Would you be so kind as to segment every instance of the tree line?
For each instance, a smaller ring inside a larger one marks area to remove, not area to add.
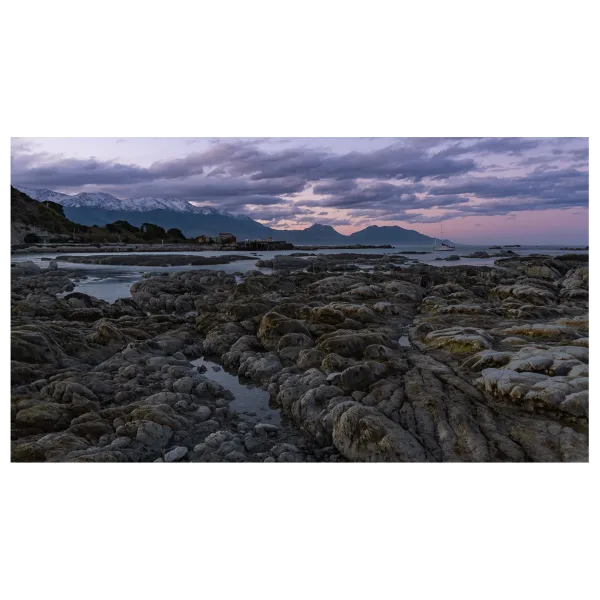
[[[172,243],[177,243],[189,241],[194,241],[194,237],[188,240],[181,230],[177,228],[171,228],[167,230],[158,225],[150,223],[143,223],[139,228],[124,220],[118,220],[100,227],[95,225],[90,226],[82,225],[77,225],[72,233],[73,237],[85,241],[99,241],[106,235],[111,238],[117,237],[119,241],[125,243],[166,241]],[[64,217],[64,210],[61,205],[50,201],[45,201],[44,204]],[[25,243],[38,243],[42,241],[39,235],[29,232],[24,239]],[[65,240],[57,239],[58,243]]]

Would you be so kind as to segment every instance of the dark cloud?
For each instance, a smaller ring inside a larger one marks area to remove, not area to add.
[[[132,184],[150,181],[155,178],[148,170],[142,167],[114,162],[99,161],[93,158],[87,159],[59,158],[51,162],[41,162],[39,154],[26,154],[11,158],[12,181],[17,184],[48,188],[59,187],[74,187],[92,184],[104,185],[109,184]]]
[[[82,187],[87,191],[104,191],[121,198],[152,196],[179,197],[193,202],[208,203],[229,210],[241,212],[249,205],[276,205],[283,202],[285,196],[292,196],[306,188],[306,180],[294,177],[256,181],[246,178],[228,176],[225,168],[219,167],[212,169],[198,159],[199,154],[192,154],[185,158],[154,163],[148,168],[114,162],[99,161],[95,159],[50,158],[46,155],[18,152],[12,156],[12,180],[15,185],[65,189]],[[207,154],[209,159],[219,154],[218,150]],[[210,169],[207,176],[203,175],[204,168]]]
[[[411,209],[426,209],[463,203],[468,202],[468,198],[454,195],[431,197],[418,196],[426,191],[426,186],[421,183],[393,184],[387,183],[373,183],[364,187],[335,195],[331,195],[304,203],[308,204],[341,209],[366,208],[371,211],[378,210],[383,210],[395,213],[402,210]]]
[[[278,196],[260,195],[245,195],[243,196],[225,196],[220,200],[223,204],[231,206],[237,204],[249,205],[274,206],[282,204],[282,198]]]
[[[567,208],[573,206],[587,206],[589,202],[589,173],[585,171],[570,168],[547,171],[538,169],[525,176],[509,178],[488,177],[474,178],[457,183],[451,183],[435,187],[428,192],[433,195],[467,194],[473,197],[483,199],[511,199],[511,202],[495,201],[470,210],[491,210],[495,208],[511,207],[511,209],[536,210],[547,208]]]
[[[232,178],[228,179],[223,178],[206,180],[207,179],[196,179],[189,185],[190,189],[189,194],[193,194],[195,189],[197,196],[204,198],[227,196],[272,195],[288,195],[302,191],[305,187],[305,182],[300,179],[290,177],[274,180],[270,180],[257,182],[249,180]]]
[[[583,161],[589,161],[589,140],[586,138],[540,138],[539,140],[545,151],[540,153],[529,154],[515,164],[524,167],[541,165],[550,168],[555,168],[556,164],[564,164],[564,162]]]
[[[451,175],[464,174],[477,168],[474,159],[455,159],[430,155],[425,149],[400,143],[395,143],[384,148],[367,152],[350,152],[339,156],[326,149],[312,148],[290,148],[271,153],[259,148],[255,140],[231,140],[217,144],[203,153],[151,166],[164,173],[179,172],[186,168],[192,169],[195,174],[201,166],[220,164],[230,175],[247,176],[254,180],[299,176],[303,177],[308,181],[318,181],[324,179],[340,180],[362,178],[407,179],[418,181],[424,178],[442,179]]]
[[[585,147],[587,148],[572,150],[570,153],[572,157],[576,160],[589,161],[589,147]]]
[[[12,182],[17,185],[55,189],[69,193],[83,191],[104,191],[119,197],[171,196],[237,213],[246,212],[263,221],[324,222],[342,224],[368,223],[370,219],[424,223],[465,216],[512,215],[517,211],[554,208],[587,207],[589,202],[589,140],[585,138],[385,138],[385,147],[337,154],[327,147],[316,147],[300,138],[260,138],[249,139],[213,138],[205,149],[198,149],[178,158],[157,161],[146,167],[117,160],[82,159],[50,154],[39,149],[44,145],[22,138],[12,138]],[[343,210],[351,221],[330,213],[322,209]],[[202,138],[186,138],[185,145],[195,145]]]
[[[332,156],[323,160],[320,165],[311,172],[312,178],[317,179],[327,178],[334,179],[403,179],[418,182],[425,178],[438,179],[444,179],[454,175],[463,174],[475,170],[477,165],[473,159],[453,159],[435,155],[431,156],[423,150],[398,144],[368,153],[353,152],[340,156]]]
[[[338,181],[334,180],[324,182],[313,186],[313,193],[319,195],[328,195],[344,193],[358,188],[358,184],[353,180],[347,179]]]
[[[231,146],[226,144],[218,144],[201,153],[192,153],[183,158],[155,162],[148,168],[132,164],[125,164],[115,161],[100,161],[94,158],[82,159],[44,156],[42,162],[40,154],[26,153],[13,143],[12,170],[12,178],[15,183],[25,185],[34,184],[38,187],[76,187],[84,185],[121,185],[136,184],[164,179],[179,179],[203,174],[205,169],[219,164],[236,152],[231,152]],[[241,141],[236,145],[237,155],[243,158],[250,151],[244,149],[251,143]]]
[[[459,142],[454,143],[438,152],[438,156],[442,157],[455,156],[459,156],[467,154],[484,155],[488,154],[509,155],[520,155],[524,151],[536,149],[543,143],[542,140],[529,138],[510,138],[462,138]]]
[[[499,154],[520,155],[523,151],[535,149],[542,143],[540,139],[516,138],[486,138],[478,141],[469,147],[469,151],[476,153],[492,153]]]

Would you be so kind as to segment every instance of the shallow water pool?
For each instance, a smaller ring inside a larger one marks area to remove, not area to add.
[[[266,422],[280,426],[281,422],[280,412],[270,407],[269,402],[270,397],[269,393],[251,382],[242,380],[236,375],[227,372],[215,362],[202,358],[190,362],[196,366],[206,366],[205,376],[214,381],[233,393],[235,399],[230,403],[230,407],[234,410],[245,420],[253,422]]]

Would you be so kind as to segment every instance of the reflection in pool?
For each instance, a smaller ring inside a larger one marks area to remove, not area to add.
[[[204,358],[200,358],[190,362],[196,366],[206,366],[205,376],[214,381],[233,393],[235,399],[230,403],[230,407],[238,413],[243,420],[255,422],[264,421],[280,426],[281,422],[280,412],[269,406],[269,393],[247,380],[242,380],[236,375],[227,372],[216,363]]]

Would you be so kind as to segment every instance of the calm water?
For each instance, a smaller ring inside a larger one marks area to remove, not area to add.
[[[269,406],[269,393],[261,388],[256,386],[250,381],[241,381],[238,376],[227,372],[216,363],[204,358],[200,358],[190,362],[198,367],[204,365],[207,369],[204,375],[233,393],[235,399],[230,403],[230,407],[236,411],[244,420],[252,422],[265,422],[280,426],[281,422],[280,412]]]
[[[61,254],[49,252],[44,253],[19,254],[11,256],[11,262],[32,261],[46,268],[50,259],[56,260],[60,268],[80,271],[88,275],[88,279],[81,281],[77,284],[76,291],[84,293],[112,302],[121,297],[129,297],[131,284],[140,279],[145,272],[164,272],[185,271],[193,269],[205,269],[233,273],[254,270],[270,273],[271,269],[255,266],[259,259],[267,260],[279,255],[288,255],[303,251],[301,247],[294,250],[257,252],[248,255],[248,259],[220,265],[214,265],[155,267],[96,265],[69,263],[61,260]],[[495,258],[483,259],[462,258],[458,261],[435,260],[455,254],[462,257],[477,251],[497,252],[499,250],[490,250],[488,246],[457,246],[455,251],[433,253],[430,247],[405,247],[399,246],[392,249],[336,250],[323,249],[308,252],[315,254],[359,253],[366,255],[380,254],[389,255],[413,251],[425,251],[427,254],[405,254],[407,258],[415,259],[422,263],[438,266],[473,265],[493,265]],[[560,250],[561,246],[524,246],[520,248],[509,248],[517,254],[522,255],[537,253],[553,256],[568,253]],[[196,254],[204,256],[216,256],[232,254],[227,251],[210,251],[206,252],[172,252],[168,253],[156,252],[143,254]],[[81,256],[100,254],[105,256],[111,253],[76,253]]]

